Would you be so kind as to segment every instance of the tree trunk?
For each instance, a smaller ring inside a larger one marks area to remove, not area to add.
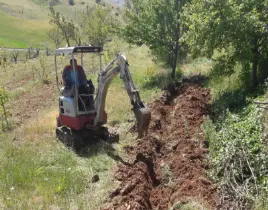
[[[257,74],[258,72],[259,57],[258,40],[259,39],[255,39],[254,42],[254,47],[252,51],[253,53],[252,70],[252,87],[253,89],[257,86],[258,82]]]
[[[178,22],[176,30],[176,42],[174,52],[174,60],[172,64],[172,66],[171,79],[174,80],[175,78],[176,68],[177,64],[178,50],[179,45],[180,29],[180,25]],[[175,4],[175,9],[177,12],[177,14],[176,14],[178,17],[179,9],[179,0],[174,0],[176,1]],[[178,21],[178,18],[177,19]]]
[[[176,39],[176,44],[174,54],[174,60],[172,68],[171,77],[174,81],[175,78],[175,76],[176,70],[177,62],[179,47],[179,32],[180,34],[179,30],[180,31],[179,29]]]
[[[49,56],[49,50],[47,46],[46,49],[46,56]]]
[[[258,58],[254,56],[254,58],[252,66],[252,86],[254,89],[257,85],[258,84],[257,77],[258,62]]]
[[[7,112],[5,108],[4,102],[2,100],[1,102],[1,106],[3,110],[3,113],[4,119],[6,123],[7,129],[9,126],[7,115]]]
[[[171,77],[174,81],[175,77],[177,64],[177,62],[179,51],[180,46],[179,45],[179,39],[181,35],[180,26],[180,24],[178,20],[179,19],[178,16],[180,11],[181,11],[183,3],[183,0],[179,0],[174,0],[176,1],[175,4],[175,8],[177,12],[177,21],[178,21],[176,33],[176,43],[174,51],[174,59],[171,75]],[[179,2],[179,1],[180,1],[180,5]]]
[[[68,38],[66,38],[66,41],[69,48],[70,46],[70,42]]]
[[[81,46],[81,38],[79,37],[76,41],[77,45],[80,46]]]

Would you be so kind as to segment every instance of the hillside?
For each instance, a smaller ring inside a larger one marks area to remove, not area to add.
[[[19,48],[25,48],[31,46],[35,46],[44,44],[44,45],[48,42],[47,38],[46,33],[49,30],[50,26],[47,21],[43,20],[35,20],[19,19],[13,16],[8,15],[1,12],[0,13],[0,25],[1,29],[0,34],[0,46],[2,47]]]
[[[32,46],[31,47],[52,45],[51,41],[47,38],[47,33],[51,27],[49,23],[49,16],[48,1],[28,0],[9,0],[11,1],[0,0],[0,46],[8,48],[26,48]],[[95,4],[95,0],[76,0],[74,6],[70,6],[67,0],[62,0],[61,3],[55,6],[55,10],[72,20],[74,20],[78,17],[78,12],[84,10],[87,5],[91,5]],[[112,0],[108,2],[114,5],[122,6],[124,1],[120,0]]]

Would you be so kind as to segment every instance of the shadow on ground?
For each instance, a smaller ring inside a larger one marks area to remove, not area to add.
[[[74,152],[81,157],[88,158],[95,156],[99,154],[106,154],[111,158],[117,162],[119,162],[125,165],[129,165],[131,164],[127,162],[118,154],[117,150],[112,146],[117,143],[118,143],[119,139],[119,137],[118,135],[110,134],[107,138],[103,139],[95,137],[92,137],[91,136],[90,141],[85,141],[84,145],[78,150],[78,149],[75,151]]]

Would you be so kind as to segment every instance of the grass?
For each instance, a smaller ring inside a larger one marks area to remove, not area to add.
[[[113,179],[111,167],[116,163],[115,157],[118,157],[121,145],[125,145],[132,137],[123,133],[121,134],[120,145],[111,145],[104,142],[99,142],[94,144],[87,148],[83,156],[79,156],[56,140],[54,135],[55,127],[55,118],[58,112],[53,109],[49,110],[43,110],[37,117],[24,122],[22,126],[9,135],[2,136],[0,143],[0,148],[1,152],[0,157],[1,164],[0,175],[0,199],[4,208],[19,209],[51,209],[60,207],[66,209],[98,209],[103,204],[109,193],[116,185]],[[91,179],[95,174],[99,174],[100,180],[98,183],[91,183]]]
[[[261,120],[260,111],[253,102],[255,100],[267,100],[267,95],[263,97],[263,93],[268,91],[261,87],[259,92],[249,92],[247,86],[251,83],[243,81],[243,79],[249,79],[241,65],[236,65],[234,73],[228,76],[213,74],[209,70],[205,75],[209,78],[205,86],[211,89],[212,99],[211,101],[212,121],[208,117],[203,125],[205,137],[209,142],[210,148],[208,159],[210,163],[210,174],[212,179],[226,190],[226,194],[230,195],[236,202],[234,208],[261,209],[267,209],[267,199],[265,198],[267,193],[267,172],[262,172],[266,165],[267,159],[265,138],[261,138],[264,133],[260,128]],[[251,180],[245,183],[245,180],[250,180],[245,176],[252,176],[249,172],[249,164],[252,169],[256,177],[255,183]],[[235,186],[235,192],[232,186]]]
[[[46,35],[50,28],[49,20],[50,18],[49,16],[50,12],[48,8],[47,0],[45,4],[39,3],[43,0],[11,0],[7,2],[6,0],[0,0],[0,47],[13,48],[26,48],[30,46],[34,47],[42,45],[50,46],[54,46],[52,42],[48,39],[47,35]],[[87,5],[91,6],[91,5],[95,4],[95,0],[76,0],[74,6],[70,6],[67,1],[61,1],[61,4],[55,5],[55,10],[59,12],[66,17],[71,20],[77,22],[79,18],[79,12],[85,10]]]
[[[25,20],[16,18],[0,12],[0,29],[1,27],[0,36],[0,46],[2,47],[19,48],[25,48],[31,46],[35,46],[42,43],[49,42],[46,33],[49,30],[50,26],[47,21],[35,20]]]
[[[30,0],[11,0],[7,2],[4,0],[0,0],[0,28],[1,26],[0,35],[0,47],[13,48],[26,48],[30,46],[34,47],[42,45],[52,45],[51,41],[47,38],[47,33],[51,27],[49,23],[49,11],[48,6],[40,6],[37,2]],[[86,8],[86,6],[81,4],[81,2],[76,5],[77,6],[71,7],[66,3],[55,6],[56,10],[60,12],[70,19],[74,19],[78,14],[77,12]],[[91,4],[96,1],[84,1],[88,4]]]
[[[47,11],[45,8],[41,7],[33,2],[32,0],[10,0],[8,1],[4,0],[0,0],[0,10],[1,12],[6,14],[7,15],[15,17],[19,19],[34,20],[43,20],[47,19]]]
[[[192,200],[191,198],[186,202],[178,202],[173,205],[169,210],[206,210],[208,209],[204,206],[206,206],[203,200],[202,202],[202,199],[198,200]]]
[[[212,61],[205,58],[199,58],[193,61],[189,61],[191,62],[187,63],[181,67],[183,69],[181,69],[183,73],[184,76],[189,77],[193,76],[198,74],[206,76],[207,75],[211,72]]]
[[[112,180],[112,176],[109,171],[114,161],[105,154],[97,154],[87,157],[80,157],[73,153],[57,142],[47,139],[47,144],[25,143],[18,147],[14,144],[9,142],[4,142],[4,151],[1,155],[1,168],[0,172],[1,182],[0,184],[2,205],[7,208],[18,209],[34,209],[38,208],[45,209],[60,207],[67,209],[98,209],[98,206],[103,203],[107,195],[108,191],[114,187]],[[100,175],[100,181],[95,184],[91,184],[91,178],[96,174]],[[94,150],[100,150],[101,145],[96,145]]]

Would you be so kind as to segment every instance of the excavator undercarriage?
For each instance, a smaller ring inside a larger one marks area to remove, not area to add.
[[[97,142],[98,140],[102,140],[109,143],[117,143],[119,140],[119,135],[110,131],[105,127],[101,127],[97,129],[84,129],[77,131],[71,129],[64,126],[62,126],[56,128],[56,135],[59,140],[69,148],[71,148],[77,151],[83,147],[84,147],[94,142]]]

